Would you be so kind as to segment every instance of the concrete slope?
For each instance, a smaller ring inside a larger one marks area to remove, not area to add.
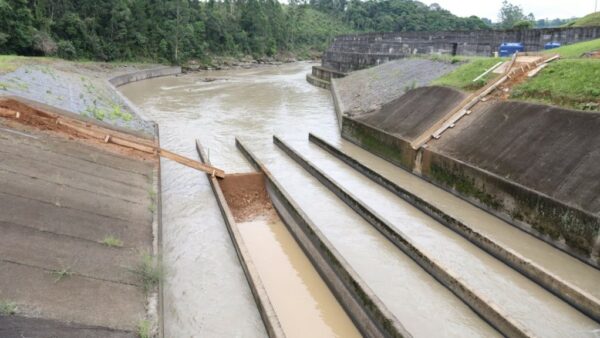
[[[45,338],[49,337],[72,338],[134,338],[138,336],[135,333],[121,330],[109,329],[94,326],[59,322],[61,321],[36,319],[19,316],[0,316],[0,336],[6,338],[20,338],[24,337],[33,338]]]
[[[26,320],[12,317],[0,319],[2,329],[9,327],[0,336],[23,334],[30,336],[40,336],[43,327],[48,334],[64,337],[78,336],[95,337],[129,337],[146,315],[147,296],[143,289],[140,277],[132,272],[141,262],[141,253],[152,253],[152,226],[154,215],[153,177],[157,162],[112,153],[68,138],[21,125],[0,120],[0,259],[0,301],[15,302],[18,314],[31,318]],[[123,247],[109,247],[101,243],[109,235],[123,242]]]
[[[457,127],[446,132],[440,140],[431,142],[432,149],[451,156],[548,195],[594,214],[600,214],[600,171],[597,166],[600,161],[600,114],[583,112],[521,102],[504,102],[491,105],[477,111],[457,124]]]
[[[447,87],[435,86],[423,87],[408,91],[406,94],[383,105],[380,110],[357,118],[358,120],[371,125],[409,141],[413,141],[417,137],[441,119],[467,96],[465,93]]]

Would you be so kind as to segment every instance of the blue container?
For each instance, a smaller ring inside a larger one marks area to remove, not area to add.
[[[524,51],[524,47],[522,43],[502,43],[499,48],[499,56],[503,57],[510,56],[516,53],[517,52],[522,52]]]
[[[561,44],[557,42],[556,42],[545,43],[544,48],[545,50],[557,48],[561,46]]]

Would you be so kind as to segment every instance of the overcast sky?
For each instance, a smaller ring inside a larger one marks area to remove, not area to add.
[[[533,13],[536,19],[540,19],[549,18],[549,19],[560,18],[581,17],[594,11],[595,0],[509,0],[510,3],[521,6],[526,14]],[[467,16],[474,15],[488,18],[495,22],[498,21],[498,13],[503,0],[419,0],[425,4],[438,3],[442,7],[459,16]],[[598,0],[599,6],[600,11],[600,0]]]

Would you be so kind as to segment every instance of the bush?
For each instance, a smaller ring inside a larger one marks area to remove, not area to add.
[[[33,49],[38,52],[45,56],[51,56],[57,54],[58,47],[57,43],[52,38],[49,34],[43,31],[37,31],[33,37]]]
[[[58,55],[62,58],[71,60],[76,58],[77,56],[77,52],[74,46],[70,41],[62,40],[58,42]]]

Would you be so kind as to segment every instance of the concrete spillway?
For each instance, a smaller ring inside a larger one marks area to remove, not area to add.
[[[494,258],[484,253],[477,247],[381,187],[372,182],[341,162],[334,159],[328,154],[308,146],[304,151],[309,153],[321,170],[330,173],[332,178],[354,194],[357,200],[368,203],[371,208],[394,227],[424,255],[436,263],[460,284],[462,289],[469,289],[484,302],[492,307],[496,313],[505,318],[523,334],[541,336],[563,336],[590,335],[600,328],[598,324],[539,286]],[[489,310],[477,310],[486,318]],[[515,335],[510,331],[505,331],[510,335]],[[598,279],[591,278],[590,283]],[[502,322],[497,328],[502,329]],[[531,311],[532,307],[539,310]],[[441,281],[447,279],[442,276]]]
[[[312,132],[324,137],[413,192],[515,250],[597,298],[599,284],[598,271],[509,226],[480,210],[340,140],[329,93],[311,86],[303,80],[310,64],[292,64],[287,66],[230,72],[214,72],[207,75],[218,80],[206,83],[197,75],[150,80],[123,87],[124,93],[161,124],[161,145],[194,157],[194,139],[199,138],[207,148],[211,162],[230,171],[250,171],[250,167],[234,148],[233,135],[241,136],[325,236],[366,284],[413,336],[499,336],[498,332],[467,305],[291,159],[272,144],[271,135],[278,134],[411,239],[419,249],[484,299],[532,335],[547,336],[593,335],[600,326],[574,308],[482,250],[307,141],[307,133]],[[165,162],[163,166],[165,264],[170,271],[165,288],[165,323],[167,336],[188,336],[200,332],[214,336],[263,336],[265,332],[206,180],[193,171]],[[245,230],[254,227],[253,232],[244,234],[250,244],[259,236],[280,244],[270,248],[293,256],[276,224],[243,224]],[[250,250],[258,262],[269,248],[260,246]],[[264,271],[265,283],[271,271]],[[228,325],[235,317],[236,327]]]

